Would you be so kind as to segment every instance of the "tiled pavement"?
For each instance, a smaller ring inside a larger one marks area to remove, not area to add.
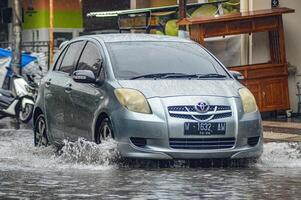
[[[301,123],[285,122],[265,121],[263,123],[264,133],[264,137],[266,142],[270,141],[283,142],[283,141],[288,142],[301,142]]]

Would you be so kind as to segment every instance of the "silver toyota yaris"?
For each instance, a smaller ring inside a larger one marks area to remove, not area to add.
[[[118,148],[122,157],[144,159],[203,159],[207,158],[254,159],[259,158],[263,150],[263,143],[261,119],[254,97],[249,90],[236,80],[242,77],[237,73],[230,72],[212,55],[204,48],[192,41],[171,37],[138,34],[117,34],[109,35],[84,36],[71,41],[62,48],[51,71],[44,78],[41,85],[34,112],[34,141],[37,146],[53,144],[61,144],[64,139],[74,141],[82,138],[99,143],[112,137],[118,144]]]

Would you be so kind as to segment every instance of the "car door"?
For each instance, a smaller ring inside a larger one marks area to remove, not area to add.
[[[91,129],[93,121],[96,112],[103,98],[103,91],[99,85],[95,84],[78,83],[72,80],[67,83],[72,86],[72,88],[69,94],[69,98],[68,102],[70,103],[67,107],[68,112],[73,113],[72,115],[68,114],[65,115],[65,120],[72,123],[66,123],[67,127],[66,128],[69,133],[72,133],[72,139],[76,140],[81,137],[91,140]],[[81,55],[77,66],[77,70],[89,70],[94,73],[95,77],[99,77],[99,79],[104,79],[104,71],[102,66],[103,60],[101,51],[100,46],[93,42],[89,41],[86,45]]]
[[[80,53],[80,51],[83,47],[85,43],[83,41],[79,41],[70,44],[64,49],[56,63],[55,67],[53,71],[47,75],[45,86],[45,105],[46,115],[49,131],[55,142],[60,142],[64,137],[65,119],[64,114],[65,116],[66,93],[68,88],[66,84],[71,77],[70,75],[73,71],[74,66],[75,66]]]

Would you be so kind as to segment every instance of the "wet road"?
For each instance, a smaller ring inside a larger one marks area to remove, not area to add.
[[[115,150],[116,144],[112,142],[108,142],[102,146],[98,146],[92,143],[80,141],[75,143],[66,143],[62,153],[58,154],[56,149],[52,147],[44,148],[33,148],[33,140],[32,131],[23,126],[21,130],[15,131],[3,128],[11,126],[2,120],[0,127],[0,199],[16,198],[27,199],[41,198],[46,199],[200,199],[204,198],[221,199],[301,199],[301,143],[267,143],[262,158],[258,164],[244,168],[190,168],[177,165],[171,168],[149,167],[141,167],[135,168],[122,165],[118,160],[118,154]]]

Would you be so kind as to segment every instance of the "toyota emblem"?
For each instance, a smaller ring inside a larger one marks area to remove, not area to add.
[[[204,102],[199,102],[195,107],[197,111],[201,113],[205,113],[209,111],[210,107],[208,103]]]

